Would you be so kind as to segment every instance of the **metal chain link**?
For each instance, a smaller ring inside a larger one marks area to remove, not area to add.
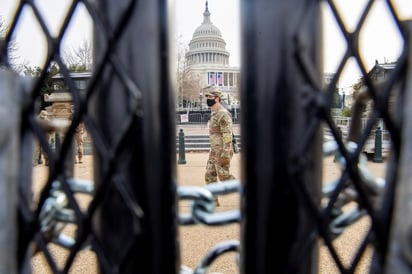
[[[349,178],[345,182],[345,188],[341,190],[335,204],[333,212],[333,217],[329,225],[330,235],[334,238],[338,237],[344,232],[346,228],[353,224],[368,213],[366,210],[360,206],[358,194]],[[375,199],[380,197],[386,184],[385,180],[381,178],[375,178],[369,170],[367,166],[367,158],[364,154],[360,154],[357,167],[360,178],[370,197]],[[335,160],[340,166],[342,170],[346,168],[346,159],[341,155],[336,141],[329,141],[324,143],[323,148],[324,156],[328,156],[335,155]],[[332,196],[340,180],[339,179],[328,183],[322,188],[323,198],[328,199]],[[357,144],[353,142],[347,142],[345,146],[349,153],[355,152],[357,148]],[[357,202],[358,206],[345,212],[342,207],[352,202]]]
[[[217,226],[241,222],[241,214],[239,209],[219,212],[215,212],[215,197],[228,194],[241,193],[242,189],[240,180],[227,181],[209,184],[203,187],[193,186],[179,186],[176,191],[180,201],[186,200],[190,201],[190,214],[178,213],[179,225],[188,225],[203,224],[211,226]],[[61,182],[55,181],[52,185],[49,196],[44,203],[40,213],[40,228],[43,235],[55,243],[69,250],[75,243],[74,239],[62,233],[63,228],[67,224],[76,222],[76,217],[72,209],[68,208],[68,198],[61,188]],[[358,196],[352,184],[348,181],[345,187],[340,193],[334,205],[334,213],[329,226],[330,234],[335,238],[342,234],[346,228],[353,224],[367,213],[365,209],[357,207],[345,212],[342,208],[349,203],[358,201]],[[181,266],[181,273],[191,273],[195,274],[205,273],[216,258],[229,251],[240,252],[240,245],[238,241],[229,241],[220,244],[211,249],[199,264],[193,271],[185,266]],[[362,180],[372,196],[379,196],[385,185],[385,180],[373,177],[366,166],[367,160],[365,156],[361,154],[358,164],[358,171]],[[93,181],[70,179],[66,181],[73,192],[94,195],[95,191]],[[334,141],[324,142],[323,149],[324,156],[335,155],[335,160],[344,170],[346,163],[345,158],[339,154],[338,144]],[[324,185],[322,190],[324,199],[330,199],[339,181],[335,180]],[[354,142],[347,142],[346,149],[350,152],[354,152],[357,146]],[[86,243],[83,248],[91,248]]]
[[[179,214],[179,221],[181,225],[191,225],[201,223],[212,226],[223,225],[240,222],[240,210],[233,210],[222,212],[215,212],[215,196],[224,195],[234,193],[241,193],[241,185],[239,180],[231,180],[223,182],[209,184],[204,187],[186,186],[182,186],[178,187],[177,193],[180,200],[191,200],[191,215]]]

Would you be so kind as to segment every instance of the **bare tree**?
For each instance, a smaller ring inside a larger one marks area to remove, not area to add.
[[[64,56],[64,60],[70,71],[90,71],[92,67],[93,62],[92,51],[91,43],[89,41],[83,40],[80,45],[76,48],[65,51]]]
[[[0,53],[5,57],[0,58],[3,59],[3,58],[8,60],[1,60],[2,65],[9,64],[13,70],[17,72],[21,72],[23,69],[25,65],[23,62],[19,62],[20,56],[17,55],[18,47],[18,46],[16,41],[13,36],[9,41],[6,40],[8,35],[9,35],[9,30],[7,24],[4,22],[2,17],[0,15],[0,48],[2,51],[5,50],[7,51],[5,52]],[[7,47],[6,45],[7,42]]]
[[[188,69],[187,61],[185,57],[187,50],[184,44],[180,40],[179,36],[177,43],[177,74],[178,88],[177,101],[181,107],[187,107],[189,103],[193,105],[199,102],[199,93],[201,89],[200,84],[200,76],[193,72]]]

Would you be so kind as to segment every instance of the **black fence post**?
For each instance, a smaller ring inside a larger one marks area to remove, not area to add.
[[[341,155],[340,151],[338,150],[336,150],[336,152],[334,154],[333,162],[336,162]],[[340,138],[342,138],[342,130],[339,126],[337,129],[338,135],[339,133]]]
[[[7,117],[2,119],[0,126],[0,219],[2,226],[0,237],[0,273],[19,273],[17,266],[17,260],[16,255],[18,251],[18,232],[20,228],[17,221],[17,217],[19,197],[19,183],[22,183],[21,176],[26,176],[28,180],[32,170],[27,170],[29,160],[31,169],[33,162],[32,150],[24,156],[30,156],[25,159],[19,159],[21,146],[20,145],[21,128],[18,126],[21,122],[21,118],[23,91],[22,86],[17,75],[9,71],[0,70],[0,87],[1,91],[0,110],[3,115],[7,113]],[[30,184],[20,191],[26,192],[31,186]],[[26,164],[22,166],[20,160],[25,160]],[[21,174],[22,171],[31,171],[27,174]],[[31,181],[27,180],[23,183],[27,184]]]
[[[410,216],[411,210],[412,184],[411,185],[412,171],[411,167],[412,155],[412,123],[409,121],[412,116],[412,83],[411,79],[412,73],[412,21],[404,21],[407,40],[406,39],[407,51],[406,60],[407,68],[405,73],[406,77],[406,84],[404,88],[404,97],[402,97],[402,103],[398,113],[403,117],[402,121],[400,125],[401,131],[401,152],[399,158],[395,160],[395,157],[389,157],[388,166],[396,175],[396,191],[394,194],[393,207],[394,209],[390,216],[390,237],[388,241],[389,245],[385,260],[387,262],[383,273],[407,273],[411,271],[411,265],[412,261],[411,254],[412,247],[410,239],[411,239],[412,223]]]
[[[381,163],[383,162],[382,153],[382,131],[380,127],[377,127],[376,131],[375,132],[375,144],[374,151],[373,162],[377,163]]]
[[[178,164],[186,164],[185,153],[185,139],[183,129],[180,129],[179,136],[179,157]]]
[[[242,152],[244,156],[242,164],[243,203],[242,207],[243,217],[241,223],[241,273],[318,273],[317,254],[318,239],[313,236],[317,226],[315,218],[308,214],[307,205],[297,189],[300,185],[305,185],[314,203],[320,203],[321,192],[322,140],[322,131],[320,126],[307,127],[316,117],[311,116],[308,105],[304,101],[306,92],[313,92],[315,96],[322,84],[321,33],[321,15],[320,2],[315,0],[268,1],[264,0],[241,0],[241,31],[242,59],[240,92],[242,115]],[[305,146],[304,140],[306,136],[310,136],[310,145]]]
[[[101,243],[93,248],[101,248],[106,260],[99,260],[100,273],[150,273],[154,274],[177,273],[180,267],[177,236],[176,207],[176,138],[174,116],[174,92],[169,70],[170,66],[168,57],[172,55],[169,43],[174,40],[169,28],[173,27],[173,22],[169,17],[169,3],[164,0],[149,0],[120,2],[109,0],[96,1],[97,11],[104,19],[94,21],[94,46],[95,52],[93,61],[97,75],[95,91],[89,102],[90,115],[100,132],[94,132],[94,139],[100,139],[99,146],[94,146],[95,182],[97,191],[108,193],[100,202],[96,230],[96,236]]]

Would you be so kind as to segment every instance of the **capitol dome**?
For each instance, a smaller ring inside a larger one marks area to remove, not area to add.
[[[222,36],[221,31],[211,22],[210,13],[208,9],[208,3],[206,0],[205,12],[204,10],[203,16],[204,16],[202,24],[198,27],[196,29],[193,34],[192,39],[189,44],[189,50],[186,55],[186,59],[189,66],[194,65],[200,65],[205,64],[209,65],[213,64],[218,65],[229,65],[229,58],[230,54],[226,49],[226,43]]]
[[[206,3],[206,9],[204,13],[203,12],[204,17],[204,21],[202,23],[194,32],[192,39],[196,39],[195,38],[207,35],[222,37],[220,30],[214,25],[213,24],[210,19],[210,11],[209,13],[207,2]]]
[[[204,12],[198,15],[203,15],[203,20],[201,24],[194,29],[193,35],[189,43],[187,51],[185,55],[185,63],[182,67],[183,70],[180,84],[179,95],[179,103],[183,106],[184,97],[188,98],[195,96],[199,96],[200,101],[203,95],[202,89],[208,86],[215,86],[222,92],[222,96],[228,105],[238,101],[237,96],[240,83],[240,68],[230,66],[229,61],[230,54],[226,49],[226,43],[219,28],[212,23],[211,18],[211,14],[208,8],[208,1],[206,0]]]

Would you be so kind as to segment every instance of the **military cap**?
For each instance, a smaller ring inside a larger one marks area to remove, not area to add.
[[[205,96],[214,96],[222,98],[220,97],[222,97],[222,93],[217,87],[213,86],[209,86],[205,88]]]

